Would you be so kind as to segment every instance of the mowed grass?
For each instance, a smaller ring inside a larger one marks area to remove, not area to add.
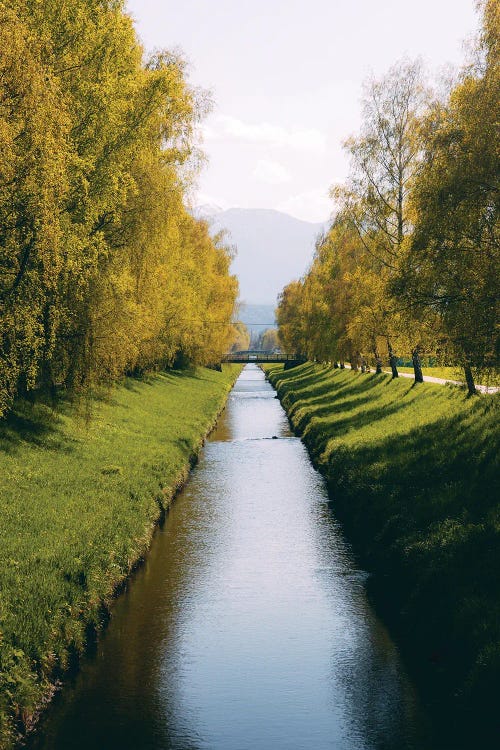
[[[371,592],[399,633],[401,646],[411,658],[417,675],[426,685],[439,711],[449,710],[456,724],[471,727],[475,737],[498,731],[497,680],[500,673],[500,504],[498,452],[499,395],[469,397],[457,386],[423,384],[415,386],[408,378],[392,381],[389,375],[360,374],[309,363],[284,372],[280,366],[265,366],[296,431],[302,435],[317,466],[328,479],[333,506],[365,565],[375,574],[371,580]]]
[[[113,593],[147,549],[156,521],[169,503],[178,485],[186,478],[190,462],[219,413],[240,366],[225,366],[222,374],[201,368],[193,372],[160,374],[140,380],[130,379],[93,403],[90,421],[81,416],[72,404],[62,404],[56,410],[41,403],[22,402],[0,425],[0,744],[6,747],[16,725],[25,724],[52,681],[66,669],[75,655],[83,649],[89,629],[98,627]]]

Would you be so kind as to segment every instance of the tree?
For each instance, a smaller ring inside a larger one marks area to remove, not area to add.
[[[231,351],[245,351],[249,349],[251,336],[249,331],[247,327],[243,322],[238,320],[233,324],[234,332],[234,339],[231,347]]]
[[[270,352],[279,347],[279,341],[278,332],[276,328],[270,328],[265,330],[262,334],[260,338],[260,344],[259,348],[265,351]]]
[[[407,328],[399,311],[399,305],[391,293],[390,281],[398,269],[404,242],[411,230],[409,199],[411,187],[420,170],[422,149],[419,122],[427,103],[428,93],[423,84],[420,63],[402,61],[390,69],[389,73],[378,81],[372,79],[365,88],[362,131],[360,136],[350,138],[345,145],[351,156],[351,171],[347,185],[332,189],[332,196],[339,204],[344,215],[356,228],[364,251],[371,259],[370,267],[380,283],[373,285],[372,293],[378,293],[376,298],[372,296],[371,305],[378,307],[378,313],[371,321],[378,320],[376,336],[386,339],[393,376],[397,377],[396,359],[393,350],[394,339],[398,339]],[[415,331],[412,348],[416,382],[423,380],[420,364],[419,351],[422,343],[420,335]]]
[[[461,82],[452,92],[447,103],[435,107],[425,122],[426,145],[425,160],[416,182],[414,194],[415,230],[395,286],[397,292],[404,294],[415,316],[429,309],[440,317],[444,331],[457,360],[463,365],[469,393],[475,393],[473,370],[483,371],[498,367],[498,279],[500,275],[498,204],[499,185],[498,154],[498,123],[500,119],[500,106],[498,94],[500,87],[500,9],[498,3],[490,0],[484,4],[484,23],[479,45],[479,58],[475,66],[465,70]]]
[[[187,85],[184,61],[176,54],[160,51],[146,61],[123,0],[11,0],[9,11],[0,0],[0,157],[0,415],[18,392],[58,384],[78,392],[94,382],[112,381],[122,375],[181,361],[204,364],[216,361],[230,344],[237,281],[230,273],[231,252],[220,238],[211,238],[206,225],[193,219],[185,210],[185,197],[200,163],[194,127],[207,109],[207,98]]]
[[[358,333],[352,325],[359,301],[359,291],[354,276],[360,257],[360,244],[358,235],[351,223],[342,216],[338,216],[333,222],[329,231],[317,244],[315,256],[310,270],[305,282],[308,286],[310,299],[309,310],[313,313],[308,322],[308,336],[309,346],[313,348],[313,356],[323,361],[339,361],[342,368],[347,360],[356,369],[359,349]]]
[[[63,244],[64,222],[61,218],[62,207],[68,191],[68,117],[64,106],[61,102],[57,83],[43,64],[40,44],[14,12],[0,4],[0,196],[0,417],[18,389],[25,390],[35,385],[43,364],[52,356],[59,327],[58,313],[46,303],[57,298],[58,283],[74,259],[71,246],[67,247]]]
[[[299,354],[304,352],[306,348],[303,320],[301,312],[303,297],[303,283],[300,281],[291,281],[283,290],[278,299],[278,306],[276,312],[276,317],[278,325],[279,337],[281,347],[285,352]]]

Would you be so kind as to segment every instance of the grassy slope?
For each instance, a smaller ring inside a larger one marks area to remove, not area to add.
[[[470,715],[474,733],[494,731],[498,724],[494,686],[500,665],[500,609],[498,579],[500,564],[500,511],[498,479],[498,395],[469,399],[456,387],[425,384],[416,387],[408,380],[393,381],[387,376],[365,375],[308,364],[285,372],[278,366],[265,367],[297,432],[302,435],[316,464],[328,479],[335,509],[363,560],[375,573],[371,585],[376,600],[399,633],[401,645],[412,658],[415,675],[425,681],[429,697],[442,711],[449,710],[454,718]]]
[[[241,367],[227,366],[222,374],[201,368],[193,373],[167,373],[142,380],[130,380],[93,405],[93,417],[87,424],[68,403],[55,411],[42,404],[20,403],[6,421],[0,423],[0,746],[10,731],[12,709],[25,721],[53,679],[84,646],[86,629],[97,626],[114,591],[148,547],[155,523],[188,473],[189,465],[223,405],[230,387]]]

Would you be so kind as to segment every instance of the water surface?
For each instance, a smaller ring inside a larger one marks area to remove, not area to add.
[[[284,411],[258,368],[252,364],[244,370],[229,398],[227,409],[203,452],[188,484],[172,508],[163,529],[159,530],[147,561],[114,607],[111,623],[100,642],[95,656],[85,659],[73,685],[67,685],[31,746],[39,750],[87,749],[188,750],[429,750],[422,728],[425,722],[394,645],[368,604],[365,593],[366,573],[358,568],[327,503],[325,483],[312,466],[302,443],[291,435]]]

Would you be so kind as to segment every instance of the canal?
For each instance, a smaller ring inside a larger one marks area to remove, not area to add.
[[[217,428],[206,445],[189,482],[175,502],[162,529],[158,531],[147,560],[114,606],[111,621],[94,654],[85,658],[73,682],[65,686],[30,745],[33,750],[101,749],[120,750],[417,750],[430,747],[422,726],[426,724],[393,642],[368,603],[365,592],[366,573],[358,567],[329,506],[325,483],[312,466],[302,442],[291,435],[285,413],[258,367],[248,365],[238,380]]]

